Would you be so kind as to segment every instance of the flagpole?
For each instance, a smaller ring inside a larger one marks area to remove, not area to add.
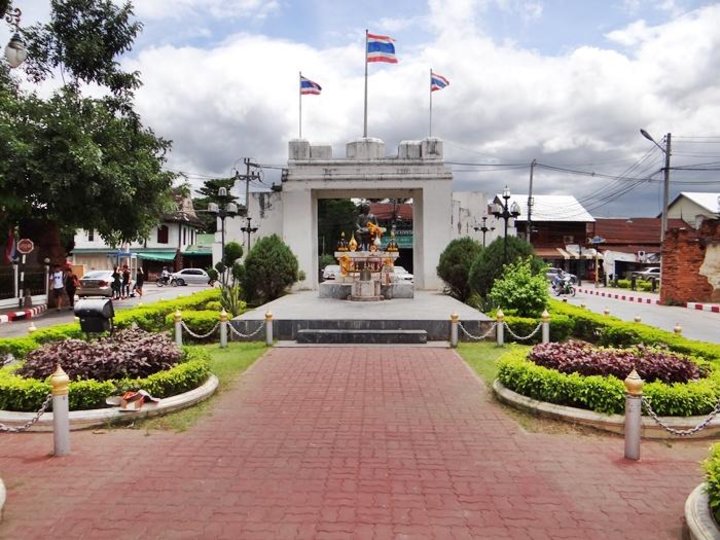
[[[430,91],[429,98],[429,138],[433,137],[432,136],[432,68],[430,68],[430,78],[429,82],[430,82],[429,86],[430,88],[429,93]]]
[[[367,59],[368,51],[367,53],[368,45],[368,31],[366,28],[365,43],[365,48],[364,52],[365,58],[365,69],[364,92],[364,119],[363,138],[367,138],[367,123],[368,87],[368,63]]]
[[[298,86],[299,100],[299,139],[302,139],[302,74],[303,73],[299,72],[299,82]]]

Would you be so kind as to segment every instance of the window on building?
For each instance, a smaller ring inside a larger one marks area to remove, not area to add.
[[[157,242],[161,244],[168,244],[169,242],[169,230],[167,226],[163,225],[158,228],[157,238]]]
[[[183,245],[187,245],[187,230],[184,226],[183,229]]]
[[[89,242],[95,241],[94,240],[94,229],[91,229],[87,231],[87,238]]]

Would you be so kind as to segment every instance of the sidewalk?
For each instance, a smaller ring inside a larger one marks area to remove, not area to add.
[[[684,498],[703,480],[698,462],[707,456],[708,441],[643,442],[641,462],[623,460],[623,439],[614,436],[527,432],[492,399],[485,387],[451,349],[349,348],[272,349],[225,392],[214,399],[195,427],[181,433],[120,429],[72,433],[72,455],[61,458],[47,457],[53,446],[50,434],[2,434],[0,473],[8,489],[4,520],[0,525],[0,538],[236,538],[251,539],[438,538],[597,539],[682,538]]]
[[[602,287],[595,288],[593,284],[585,286],[578,286],[576,291],[587,294],[639,303],[654,304],[659,304],[659,293],[635,291],[628,289],[606,287]]]

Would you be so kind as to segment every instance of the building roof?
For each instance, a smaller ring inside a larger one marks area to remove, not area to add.
[[[406,203],[370,203],[370,211],[378,220],[385,221],[393,220],[393,216],[397,220],[398,218],[407,221],[413,221],[413,209],[412,204]]]
[[[534,204],[532,208],[531,218],[533,222],[593,222],[596,220],[592,216],[577,200],[574,196],[568,195],[533,195]],[[512,194],[507,204],[512,205],[515,201],[520,208],[520,215],[516,220],[522,222],[527,222],[528,194]],[[501,194],[496,194],[494,201],[502,204],[504,201]]]
[[[680,198],[686,198],[707,210],[708,214],[717,214],[720,210],[720,193],[716,192],[680,192],[670,204],[670,207],[677,202]]]
[[[642,217],[634,218],[597,218],[594,227],[595,235],[605,238],[605,244],[632,246],[634,251],[642,250],[648,246],[660,246],[660,240],[661,218]],[[688,226],[682,219],[670,218],[667,223],[669,229]]]

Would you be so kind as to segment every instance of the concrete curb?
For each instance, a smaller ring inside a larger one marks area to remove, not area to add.
[[[710,509],[709,499],[705,489],[706,485],[704,483],[697,486],[691,493],[686,500],[684,512],[689,534],[690,540],[711,540],[720,538],[720,528],[716,522]]]
[[[70,412],[70,427],[71,431],[84,429],[160,415],[187,408],[208,398],[216,391],[219,381],[215,375],[211,375],[205,383],[199,387],[188,392],[160,400],[157,404],[147,403],[138,411],[121,412],[118,407]],[[23,425],[33,417],[36,413],[24,413],[0,410],[0,422],[10,427],[18,427]],[[53,428],[53,413],[45,413],[34,426],[27,431],[31,432],[51,432]]]
[[[591,427],[600,430],[618,434],[624,434],[624,415],[608,415],[586,410],[539,401],[519,394],[503,386],[499,381],[495,380],[493,384],[493,390],[500,401],[511,406],[542,416],[561,420],[569,423]],[[641,437],[647,439],[677,439],[681,437],[669,433],[648,416],[642,416]],[[703,421],[705,417],[692,416],[694,417],[660,417],[661,422],[677,430],[686,430],[694,427]],[[696,434],[681,438],[686,439],[703,439],[717,436],[720,432],[720,418],[716,417],[705,428]]]
[[[12,322],[18,320],[24,320],[36,317],[47,311],[47,304],[43,304],[30,308],[22,310],[12,311],[2,315],[0,315],[0,324]]]
[[[615,299],[622,300],[644,304],[659,304],[659,299],[655,298],[638,296],[633,296],[630,294],[618,293],[601,291],[594,289],[578,288],[577,291],[582,293]]]
[[[702,303],[688,302],[686,306],[688,309],[705,311],[709,311],[715,313],[720,313],[720,305],[714,304],[706,304]]]

